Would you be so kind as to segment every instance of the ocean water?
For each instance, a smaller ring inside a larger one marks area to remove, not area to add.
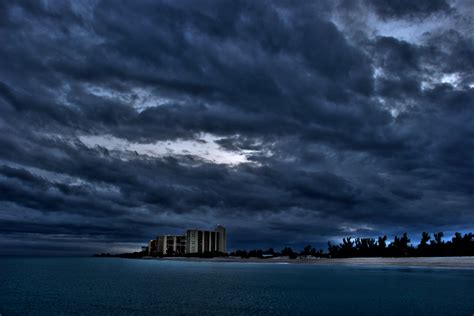
[[[206,315],[398,315],[463,315],[470,316],[474,314],[474,270],[468,270],[382,267],[378,268],[361,267],[231,263],[185,262],[107,258],[0,258],[0,316],[12,315]]]

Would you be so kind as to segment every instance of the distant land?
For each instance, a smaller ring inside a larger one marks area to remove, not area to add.
[[[328,251],[317,250],[309,244],[298,252],[286,247],[280,251],[276,251],[272,248],[265,250],[260,249],[248,250],[238,250],[227,253],[215,251],[211,252],[178,254],[171,252],[167,254],[159,253],[150,254],[147,247],[143,247],[142,251],[120,254],[103,253],[93,255],[97,257],[115,257],[137,259],[149,259],[224,262],[278,263],[282,264],[289,263],[320,264],[356,265],[369,266],[400,266],[453,268],[474,269],[474,233],[463,234],[457,232],[449,241],[443,240],[444,234],[440,232],[434,234],[433,239],[429,233],[423,231],[419,245],[411,245],[407,232],[400,236],[395,236],[393,241],[387,244],[387,235],[376,238],[354,238],[350,237],[344,238],[339,245],[334,245],[328,242]]]

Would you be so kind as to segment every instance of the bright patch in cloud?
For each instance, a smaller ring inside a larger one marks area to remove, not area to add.
[[[459,83],[460,79],[460,77],[458,73],[453,73],[449,74],[443,74],[440,81],[442,82],[440,83],[446,83],[452,85],[456,87]]]
[[[426,81],[423,81],[421,85],[422,90],[430,89],[434,88],[435,85],[440,84],[448,84],[454,87],[454,88],[458,88],[458,87],[461,82],[461,76],[457,73],[441,73],[437,78],[435,77],[430,78]]]
[[[449,19],[445,17],[442,18],[438,17],[433,17],[418,23],[412,23],[411,21],[403,20],[391,20],[387,21],[380,19],[372,12],[368,17],[368,25],[374,36],[380,36],[393,37],[411,43],[418,43],[422,41],[425,34],[435,32],[444,28]]]
[[[87,88],[87,91],[92,94],[99,97],[113,101],[117,101],[122,103],[129,104],[139,112],[145,110],[146,108],[160,106],[171,103],[177,104],[180,101],[156,95],[157,94],[149,89],[136,87],[126,92],[122,92],[102,87],[89,85]]]
[[[219,164],[235,165],[249,162],[248,156],[256,151],[250,150],[243,150],[239,152],[229,151],[225,150],[216,143],[220,138],[210,134],[204,134],[199,139],[187,140],[165,141],[160,141],[153,143],[135,143],[109,135],[86,135],[78,137],[88,147],[100,146],[112,151],[128,152],[130,157],[138,155],[144,155],[152,157],[179,156],[188,156],[186,155],[196,156],[208,161]]]

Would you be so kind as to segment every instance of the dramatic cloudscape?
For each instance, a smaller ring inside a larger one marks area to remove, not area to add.
[[[380,234],[468,231],[474,228],[474,5],[472,1],[425,0],[287,1],[45,1],[0,1],[0,247],[5,254],[89,254],[96,251],[118,252],[137,249],[158,234],[181,233],[188,228],[211,228],[218,223],[228,227],[228,249],[309,244],[319,245],[346,236],[376,236]]]

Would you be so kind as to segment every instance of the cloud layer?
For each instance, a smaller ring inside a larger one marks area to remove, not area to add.
[[[208,227],[220,223],[229,227],[230,248],[240,247],[297,245],[306,242],[322,243],[348,234],[364,236],[426,230],[472,230],[474,219],[474,73],[473,6],[467,1],[340,1],[321,2],[205,1],[9,1],[0,6],[0,200],[0,245],[9,253],[86,253],[100,249],[127,250],[160,233],[178,233],[189,227]]]

